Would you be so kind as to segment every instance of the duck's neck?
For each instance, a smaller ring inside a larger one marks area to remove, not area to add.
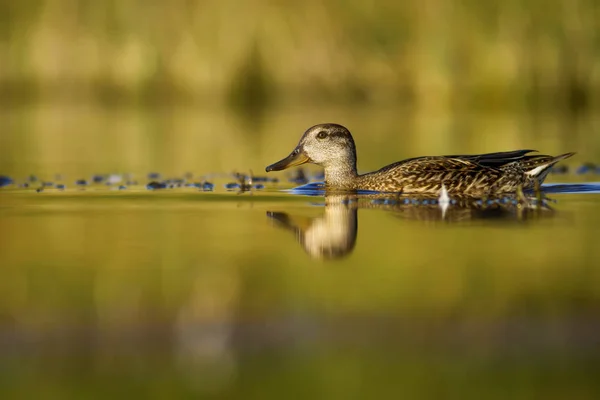
[[[356,161],[348,163],[332,163],[324,166],[325,180],[326,185],[337,188],[343,188],[350,189],[354,188],[358,176],[356,168]]]

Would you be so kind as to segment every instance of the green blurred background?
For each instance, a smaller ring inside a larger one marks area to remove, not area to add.
[[[230,103],[255,108],[268,102],[312,104],[329,102],[382,104],[407,103],[421,107],[546,108],[588,109],[599,105],[600,73],[600,7],[595,0],[419,1],[309,0],[301,3],[291,0],[154,1],[30,0],[19,2],[4,0],[0,3],[0,84],[3,102],[17,104],[33,100],[56,101],[93,101],[105,104],[171,103]]]

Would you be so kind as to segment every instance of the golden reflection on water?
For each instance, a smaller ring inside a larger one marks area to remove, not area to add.
[[[559,350],[580,374],[579,345],[591,352],[590,343],[571,319],[581,320],[595,333],[593,313],[600,299],[595,238],[600,217],[595,196],[559,196],[556,215],[515,224],[473,220],[453,223],[398,218],[393,211],[368,208],[313,207],[308,204],[316,199],[270,192],[248,196],[176,192],[170,193],[69,193],[50,195],[2,192],[0,227],[3,278],[0,282],[0,311],[5,346],[12,348],[15,386],[29,375],[14,362],[34,357],[40,367],[27,372],[50,384],[56,373],[43,378],[41,371],[58,358],[65,369],[81,364],[91,383],[79,389],[85,394],[105,378],[108,371],[152,377],[165,376],[178,380],[170,386],[153,381],[152,387],[175,393],[242,393],[245,389],[260,394],[264,387],[246,382],[269,374],[294,387],[294,375],[308,373],[308,359],[325,363],[306,383],[317,392],[321,379],[365,379],[366,386],[381,385],[391,391],[395,383],[365,374],[361,362],[372,358],[374,370],[407,373],[416,363],[450,378],[449,371],[436,370],[437,361],[455,364],[460,371],[478,371],[495,391],[503,380],[491,365],[500,361],[519,369],[519,354],[534,353],[531,363],[542,365]],[[327,219],[345,219],[330,238],[355,249],[334,264],[316,262],[264,215],[274,209],[308,218],[303,226],[322,224],[317,239],[328,238]],[[427,381],[407,376],[405,382],[414,394],[429,393]],[[564,390],[578,387],[579,380],[570,375],[555,385]],[[529,369],[520,370],[519,376],[534,385],[543,385]],[[527,334],[511,326],[516,323],[541,340],[531,344]],[[505,333],[513,338],[510,352],[504,343]],[[339,390],[346,394],[358,389],[351,385]],[[390,366],[384,355],[394,355]],[[73,383],[64,375],[67,387]]]

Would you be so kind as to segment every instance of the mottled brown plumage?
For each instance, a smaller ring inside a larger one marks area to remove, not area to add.
[[[515,192],[519,186],[528,189],[542,183],[552,166],[558,162],[575,154],[568,153],[557,156],[539,155],[528,155],[535,150],[522,150],[474,155],[427,156],[408,159],[387,166],[377,171],[361,175],[356,172],[356,150],[354,141],[348,129],[338,124],[320,124],[307,129],[294,150],[288,157],[266,168],[267,172],[281,170],[308,162],[316,164],[324,167],[326,188],[338,190],[370,190],[384,192],[400,192],[407,194],[438,195],[444,184],[449,194],[473,196],[481,196]]]

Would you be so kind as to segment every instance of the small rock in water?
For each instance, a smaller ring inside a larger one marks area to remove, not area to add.
[[[123,178],[121,175],[117,174],[110,174],[107,178],[107,183],[112,184],[116,184],[121,182]]]
[[[152,181],[146,185],[147,190],[164,189],[168,186],[164,183],[156,181]]]
[[[214,187],[214,184],[209,182],[204,182],[202,185],[202,190],[205,191],[213,191]]]
[[[550,172],[553,174],[566,174],[568,171],[568,166],[558,164],[560,165],[554,165],[556,166],[552,167]]]
[[[88,185],[88,182],[84,179],[80,179],[75,181],[75,184],[80,186],[84,186]]]
[[[237,183],[231,182],[233,183],[229,183],[225,184],[225,188],[228,190],[240,189],[239,188],[241,187],[239,183]]]
[[[596,168],[596,166],[592,163],[587,162],[577,168],[576,173],[577,174],[585,174],[594,171]]]
[[[274,178],[270,178],[269,181],[270,182],[274,183],[278,183],[279,181],[280,180],[276,177],[272,177]]]
[[[44,190],[43,187],[40,187],[36,189],[36,192],[40,193],[41,192]]]
[[[94,175],[93,174],[92,179],[93,182],[98,184],[103,182],[105,178],[103,175]]]
[[[28,188],[29,186],[30,185],[26,182],[21,184],[20,183],[19,187],[24,188]]]
[[[124,190],[128,188],[127,187],[123,185],[121,185],[117,188],[120,190]]]
[[[64,190],[66,186],[63,184],[57,184],[56,187],[59,190]]]
[[[10,177],[6,176],[0,176],[0,187],[2,187],[10,185],[14,182],[13,181]]]
[[[33,182],[37,182],[38,180],[37,176],[33,175],[30,175],[29,180],[29,181],[33,183]]]
[[[160,179],[160,173],[154,172],[150,172],[148,175],[148,179],[153,180],[155,180]]]

